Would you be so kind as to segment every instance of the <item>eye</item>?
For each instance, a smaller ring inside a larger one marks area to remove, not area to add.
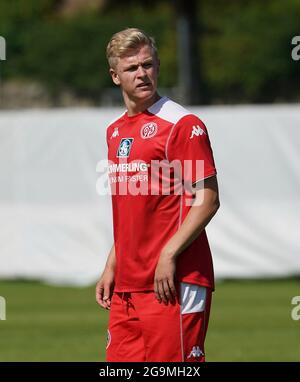
[[[137,70],[137,67],[135,66],[130,66],[132,67],[128,67],[125,71],[127,71],[132,72]]]
[[[152,62],[148,62],[150,63],[146,63],[142,66],[147,69],[147,68],[151,68],[153,66]]]

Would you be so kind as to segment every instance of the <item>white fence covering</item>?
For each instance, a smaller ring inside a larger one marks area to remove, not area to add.
[[[112,242],[112,220],[110,196],[98,196],[96,190],[97,173],[95,168],[99,160],[106,158],[105,132],[107,124],[121,113],[121,109],[70,109],[7,111],[0,111],[0,278],[31,278],[59,284],[86,285],[93,283],[100,275]],[[300,105],[246,106],[191,108],[207,125],[210,135],[217,167],[220,191],[221,207],[207,229],[214,258],[215,271],[217,278],[278,277],[300,274]]]

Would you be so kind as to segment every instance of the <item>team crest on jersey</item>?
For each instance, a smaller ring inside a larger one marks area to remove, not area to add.
[[[122,158],[130,157],[129,156],[134,138],[122,138],[117,151],[117,157]]]
[[[140,133],[141,137],[144,139],[152,138],[155,134],[156,135],[158,128],[157,124],[153,122],[151,122],[142,126]]]

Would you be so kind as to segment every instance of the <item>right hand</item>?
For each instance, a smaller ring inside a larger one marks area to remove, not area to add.
[[[111,299],[113,294],[114,284],[114,271],[113,271],[109,269],[105,269],[99,281],[97,282],[96,287],[96,300],[99,305],[105,309],[110,309],[111,303]]]

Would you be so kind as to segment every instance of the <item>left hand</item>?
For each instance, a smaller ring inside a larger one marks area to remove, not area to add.
[[[157,300],[161,303],[163,301],[167,306],[170,301],[170,303],[175,302],[176,296],[175,280],[176,266],[176,262],[174,257],[168,256],[161,253],[158,263],[156,267],[155,275],[154,280],[154,289]]]

